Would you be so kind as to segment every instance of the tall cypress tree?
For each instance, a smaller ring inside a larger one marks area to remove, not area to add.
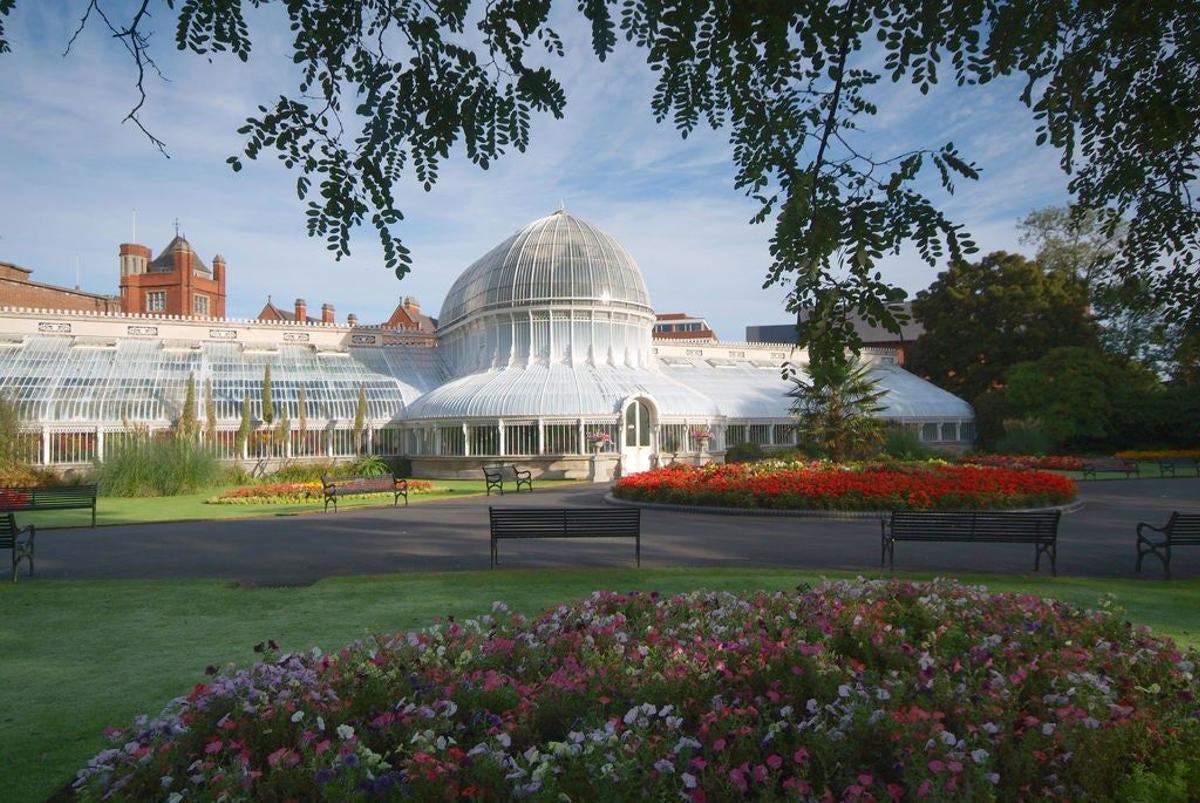
[[[261,397],[262,407],[262,418],[263,422],[269,425],[274,421],[274,412],[272,396],[272,389],[270,363],[265,366],[262,387],[262,393]]]
[[[213,387],[211,378],[207,378],[205,382],[205,394],[204,399],[207,439],[209,443],[215,443],[216,439],[217,425],[217,414],[213,392]]]
[[[235,444],[238,455],[242,454],[249,437],[252,425],[251,418],[251,400],[249,394],[245,394],[242,402],[240,423],[235,438]]]
[[[361,453],[362,449],[362,437],[365,425],[365,421],[367,413],[367,399],[365,390],[365,386],[360,385],[359,393],[356,408],[353,429],[356,453]]]
[[[183,440],[194,441],[198,430],[198,422],[196,414],[196,391],[194,373],[189,372],[183,406],[176,428],[177,436]]]
[[[306,395],[304,386],[301,384],[298,388],[298,437],[301,454],[307,454],[307,425],[306,402]]]

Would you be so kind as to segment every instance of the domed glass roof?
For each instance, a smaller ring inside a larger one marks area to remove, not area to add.
[[[592,303],[620,308],[635,308],[652,315],[649,297],[640,270],[631,255],[610,234],[560,209],[551,215],[532,222],[494,248],[466,269],[451,287],[442,306],[439,327],[443,330],[481,310],[564,304]]]

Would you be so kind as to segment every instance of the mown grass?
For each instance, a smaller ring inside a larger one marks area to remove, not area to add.
[[[125,581],[0,583],[0,788],[4,801],[41,800],[70,780],[76,770],[105,744],[101,732],[106,725],[125,725],[136,713],[153,713],[203,679],[206,665],[253,661],[253,644],[272,638],[284,649],[334,648],[373,633],[400,631],[430,624],[436,617],[479,615],[498,599],[530,614],[599,589],[660,591],[790,589],[798,584],[847,574],[834,572],[735,569],[609,570],[587,569],[415,574],[329,579],[304,588],[246,588],[222,581]],[[1133,622],[1146,624],[1188,646],[1200,646],[1200,581],[1148,581],[965,575],[961,579],[1000,591],[1031,592],[1094,608],[1109,594]]]
[[[97,505],[97,525],[110,525],[197,520],[214,520],[263,516],[292,515],[323,511],[323,504],[320,500],[293,504],[208,504],[207,500],[221,494],[227,488],[219,487],[199,493],[165,497],[99,497]],[[484,494],[486,486],[482,480],[440,480],[434,480],[435,491],[427,493],[409,492],[410,504]],[[39,528],[78,527],[91,525],[91,510],[21,512],[17,514],[19,525],[34,523]],[[391,494],[378,494],[366,499],[351,499],[339,502],[339,508],[389,506],[393,503]],[[538,487],[543,488],[575,482],[558,480],[537,480]]]

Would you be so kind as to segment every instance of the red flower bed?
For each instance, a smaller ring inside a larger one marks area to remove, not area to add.
[[[701,467],[673,466],[626,477],[617,482],[613,492],[616,497],[641,501],[706,506],[784,509],[857,510],[927,509],[995,509],[1034,507],[1067,503],[1076,496],[1076,483],[1068,478],[1048,472],[973,466],[869,466],[854,468],[820,465],[795,467],[747,464],[715,464]]]
[[[11,509],[18,509],[26,507],[29,501],[28,494],[21,491],[9,489],[0,488],[0,511]]]
[[[959,461],[964,464],[988,466],[1015,469],[1071,470],[1077,471],[1082,469],[1082,459],[1076,456],[1062,455],[1035,456],[1029,455],[991,454],[993,455],[972,455],[964,457]]]

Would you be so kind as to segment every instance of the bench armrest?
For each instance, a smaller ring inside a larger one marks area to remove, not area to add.
[[[1140,539],[1144,539],[1143,530],[1150,530],[1164,534],[1167,532],[1165,527],[1158,527],[1145,522],[1138,522],[1136,529],[1137,535]]]
[[[36,535],[36,530],[35,525],[31,523],[25,527],[16,532],[14,538],[14,545],[21,543],[21,536],[27,534],[28,537],[24,544],[32,545]]]

